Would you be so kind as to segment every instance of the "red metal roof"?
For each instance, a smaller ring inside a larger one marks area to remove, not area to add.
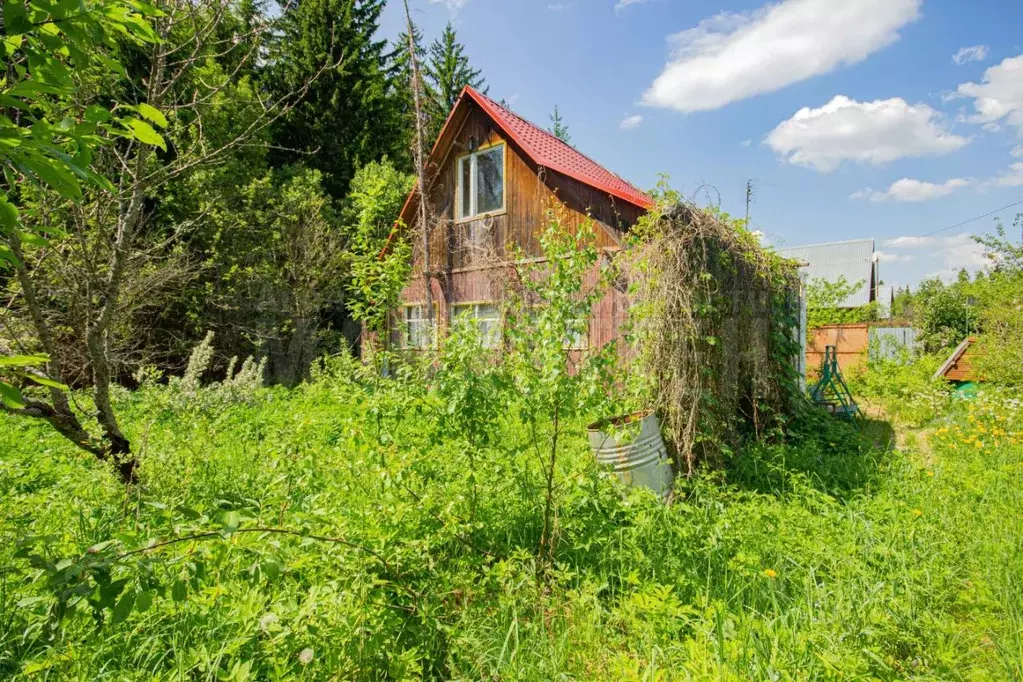
[[[580,182],[644,209],[651,209],[655,203],[648,195],[617,175],[602,166],[547,131],[531,123],[472,88],[467,86],[460,97],[468,96],[477,103],[526,154],[538,165],[570,177]]]

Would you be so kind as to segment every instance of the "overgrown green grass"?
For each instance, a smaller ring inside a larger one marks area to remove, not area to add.
[[[1010,680],[1023,676],[1023,471],[1018,404],[992,395],[944,408],[926,454],[892,451],[884,424],[872,424],[865,435],[811,412],[794,425],[788,443],[758,446],[735,455],[727,468],[681,484],[670,507],[642,493],[626,495],[592,463],[580,421],[569,428],[558,471],[558,541],[553,572],[544,574],[536,561],[544,504],[542,471],[509,393],[486,446],[472,447],[443,428],[444,401],[415,376],[384,381],[352,380],[345,366],[293,390],[264,390],[248,396],[204,395],[185,400],[165,387],[118,396],[133,442],[142,448],[142,484],[128,493],[105,468],[37,424],[4,419],[0,433],[0,566],[0,677],[61,680],[238,679],[751,679]]]

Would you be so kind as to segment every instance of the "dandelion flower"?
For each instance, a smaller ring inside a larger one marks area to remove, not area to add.
[[[778,574],[775,570],[768,568],[763,571],[763,575],[771,579],[775,579],[778,575]]]
[[[918,509],[913,509],[912,512],[914,516],[919,517],[923,514],[922,510]]]
[[[303,665],[307,665],[312,662],[314,657],[314,653],[312,648],[306,647],[299,653],[298,658],[299,662]]]

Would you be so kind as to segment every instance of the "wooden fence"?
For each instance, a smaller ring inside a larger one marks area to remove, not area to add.
[[[806,368],[811,375],[816,374],[824,357],[825,346],[835,345],[840,369],[845,373],[867,361],[869,351],[871,356],[895,358],[901,347],[913,351],[917,343],[917,335],[915,329],[908,327],[892,327],[872,326],[866,323],[821,326],[813,331],[806,350]]]

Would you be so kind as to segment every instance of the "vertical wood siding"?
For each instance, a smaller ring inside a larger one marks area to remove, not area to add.
[[[637,221],[644,211],[560,174],[538,167],[511,141],[504,138],[501,130],[474,105],[457,134],[432,183],[432,205],[438,219],[431,235],[431,265],[438,274],[433,284],[433,296],[437,304],[441,333],[445,333],[453,305],[466,302],[499,302],[503,298],[509,280],[516,272],[507,263],[519,254],[528,259],[542,257],[539,238],[546,226],[546,210],[557,205],[561,227],[573,234],[588,220],[593,220],[598,248],[610,253],[619,249],[623,232]],[[455,204],[457,198],[457,159],[474,148],[501,142],[505,143],[505,211],[479,220],[454,222]],[[617,338],[626,317],[628,301],[624,293],[614,290],[594,307],[589,334],[589,346],[597,347]],[[406,305],[425,301],[420,253],[415,253],[412,279],[401,296]],[[591,285],[598,274],[595,270],[589,277]]]

